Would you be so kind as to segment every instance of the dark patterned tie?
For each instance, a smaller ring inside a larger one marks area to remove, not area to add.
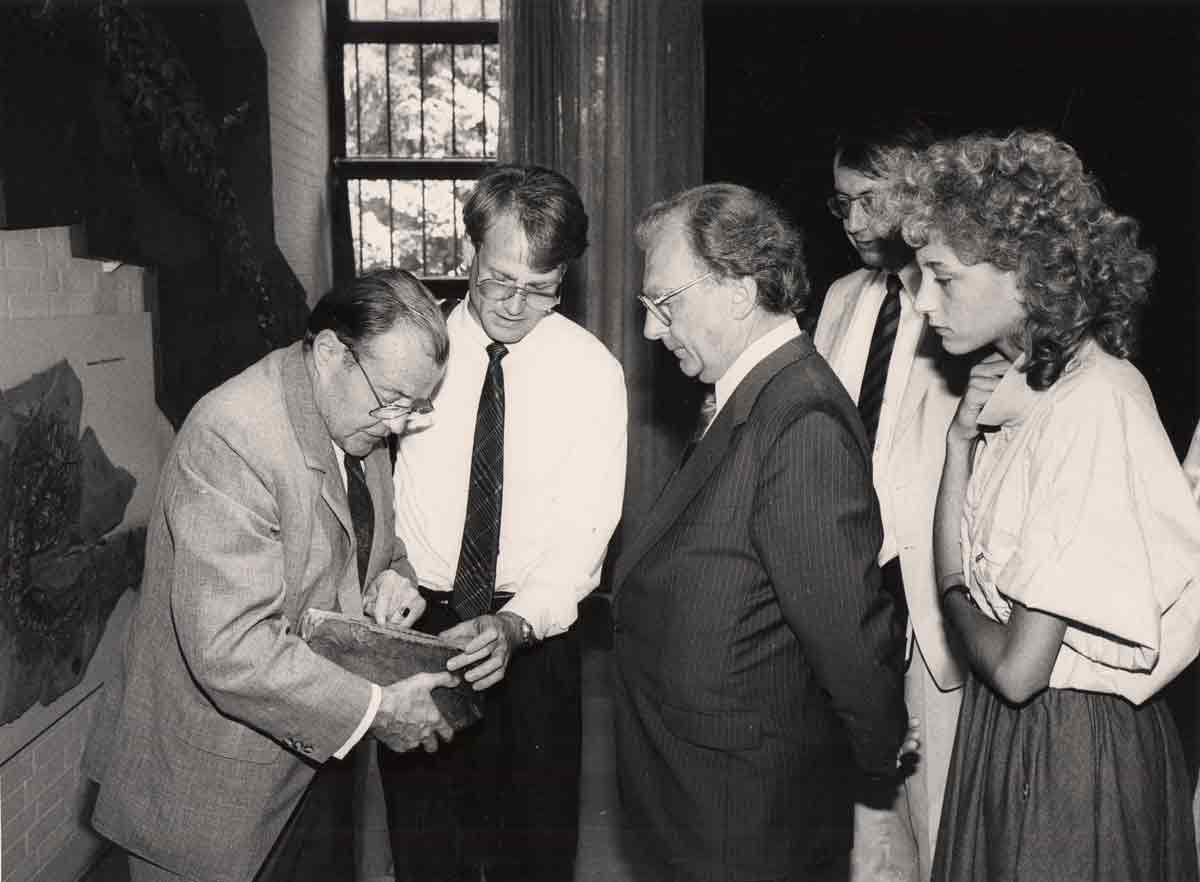
[[[347,477],[347,492],[352,524],[355,537],[357,562],[360,587],[364,587],[373,538],[374,518],[372,501],[363,470],[361,458],[345,453],[344,460]]]
[[[713,419],[717,409],[715,391],[709,389],[702,402],[695,428],[685,447],[681,460],[680,469],[689,460]]]
[[[901,314],[900,293],[902,286],[898,274],[888,274],[886,278],[886,293],[875,322],[861,385],[858,407],[870,446],[874,446],[887,377],[889,363]]]
[[[476,617],[490,610],[495,584],[502,508],[503,484],[504,413],[505,405],[504,378],[501,361],[508,351],[502,343],[492,343],[487,348],[489,363],[480,395],[474,438],[465,524],[451,601],[454,611],[464,620]]]

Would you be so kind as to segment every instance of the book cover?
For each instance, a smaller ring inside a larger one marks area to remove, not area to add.
[[[461,647],[436,637],[408,628],[378,624],[367,618],[350,616],[339,612],[309,608],[300,619],[300,635],[314,651],[344,668],[382,686],[404,679],[420,672],[444,672],[447,660],[461,652]],[[438,687],[431,694],[446,721],[457,731],[482,718],[482,697],[464,680],[454,688]]]

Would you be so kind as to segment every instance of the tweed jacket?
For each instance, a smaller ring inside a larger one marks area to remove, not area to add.
[[[119,845],[180,875],[224,882],[246,882],[255,875],[319,765],[349,740],[370,705],[370,684],[311,652],[294,630],[299,617],[308,606],[362,614],[349,505],[329,435],[316,406],[300,342],[270,354],[208,394],[192,409],[167,456],[149,524],[145,572],[124,648],[121,668],[105,686],[100,713],[85,755],[84,769],[100,786],[92,821],[96,829]],[[376,517],[367,581],[389,566],[411,576],[402,545],[394,536],[392,485],[387,451],[379,447],[363,461]]]

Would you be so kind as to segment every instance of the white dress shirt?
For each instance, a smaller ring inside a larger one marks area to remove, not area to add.
[[[528,620],[539,640],[563,632],[577,619],[577,603],[598,585],[606,547],[621,514],[625,482],[628,408],[622,367],[595,336],[557,313],[550,313],[522,340],[509,346],[503,361],[505,408],[503,493],[496,590],[516,595],[504,608]],[[413,427],[401,438],[395,470],[396,528],[422,585],[441,592],[453,589],[465,520],[476,415],[488,360],[486,348],[491,341],[465,303],[456,306],[447,321],[451,345],[445,378],[434,399],[435,410],[427,425]]]
[[[894,523],[903,513],[898,511],[890,489],[894,485],[888,478],[891,466],[892,440],[909,376],[925,325],[924,317],[915,309],[915,289],[920,280],[919,268],[913,263],[898,272],[903,287],[899,293],[901,313],[889,364],[872,456],[873,482],[877,491],[884,534],[878,561],[882,566],[899,554]],[[853,315],[847,328],[844,351],[856,355],[832,365],[853,401],[858,401],[874,326],[886,292],[886,272],[879,271],[863,288],[856,302]]]
[[[1196,656],[1200,640],[1200,510],[1159,419],[1150,389],[1135,367],[1086,342],[1058,380],[1047,391],[1031,391],[1017,362],[1001,380],[978,417],[979,425],[998,429],[986,431],[975,453],[961,530],[964,571],[970,575],[970,589],[982,611],[1000,622],[1008,622],[1013,600],[1068,621],[1049,686],[1119,694],[1138,704],[1152,696]]]
[[[714,389],[716,406],[708,421],[708,427],[714,421],[742,380],[764,359],[781,346],[800,335],[800,328],[794,319],[790,319],[752,342],[735,360],[722,376],[716,381]]]

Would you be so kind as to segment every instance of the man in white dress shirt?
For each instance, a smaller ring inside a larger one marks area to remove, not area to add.
[[[918,718],[921,746],[919,761],[898,792],[866,795],[856,806],[852,880],[928,880],[965,671],[964,659],[947,637],[937,599],[932,562],[932,519],[944,453],[944,437],[961,393],[961,366],[950,361],[914,306],[921,273],[898,230],[880,230],[870,211],[884,153],[892,149],[918,148],[930,136],[920,127],[869,130],[841,134],[833,162],[834,192],[828,204],[864,266],[833,282],[824,301],[813,340],[858,405],[873,446],[873,478],[880,505],[885,537],[878,557],[886,586],[907,605],[909,638],[905,690],[910,717]]]
[[[575,187],[564,176],[540,167],[500,166],[481,179],[463,209],[464,226],[475,248],[467,298],[448,314],[451,354],[432,420],[398,448],[395,470],[398,534],[405,540],[428,607],[418,627],[470,637],[469,667],[457,669],[484,694],[484,718],[436,754],[395,763],[390,751],[379,752],[397,882],[478,879],[483,866],[489,882],[511,879],[571,882],[577,841],[580,738],[579,647],[574,626],[579,602],[598,585],[606,548],[621,513],[626,468],[627,400],[622,368],[599,340],[555,311],[566,266],[586,249],[588,218]]]

